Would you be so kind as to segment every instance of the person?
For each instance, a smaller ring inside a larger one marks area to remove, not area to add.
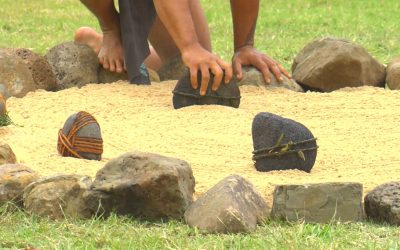
[[[90,45],[98,54],[99,61],[105,69],[116,72],[128,71],[129,80],[134,83],[148,84],[148,78],[144,77],[140,67],[144,61],[148,67],[157,70],[162,64],[175,56],[180,55],[184,64],[189,68],[192,87],[196,89],[200,86],[200,95],[205,95],[210,77],[210,72],[215,76],[211,87],[213,91],[217,90],[223,80],[226,85],[230,81],[234,72],[239,80],[243,77],[242,66],[253,66],[261,71],[266,82],[270,82],[270,73],[274,74],[280,82],[283,74],[290,79],[288,72],[277,62],[254,47],[254,36],[259,8],[259,0],[230,0],[234,32],[234,53],[231,63],[226,62],[212,52],[209,28],[202,8],[198,0],[119,0],[119,12],[117,11],[113,0],[80,0],[98,19],[103,34],[99,34],[91,28],[83,27],[77,30],[75,34],[75,41]],[[201,82],[197,81],[198,73],[201,73]]]

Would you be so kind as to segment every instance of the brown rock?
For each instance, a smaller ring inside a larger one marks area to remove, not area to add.
[[[35,181],[39,178],[39,175],[31,169],[23,165],[19,164],[5,164],[0,166],[0,206],[8,202],[13,202],[18,205],[22,207],[22,196],[24,188],[31,183]]]
[[[179,80],[182,76],[184,73],[186,68],[181,58],[181,54],[179,54],[171,58],[170,58],[170,59],[162,65],[162,67],[158,70],[158,74],[161,81],[174,80]]]
[[[239,175],[232,175],[227,177],[218,183],[192,204],[185,213],[185,220],[190,226],[197,227],[201,230],[212,233],[233,233],[248,232],[252,231],[256,228],[256,224],[266,219],[269,214],[270,210],[263,198],[255,189],[252,184]]]
[[[394,225],[400,225],[400,182],[390,182],[378,186],[366,195],[364,199],[365,211],[368,218],[375,221],[380,222],[385,222]]]
[[[363,217],[362,196],[362,184],[358,183],[323,183],[320,184],[286,185],[276,186],[274,193],[274,199],[272,211],[272,216],[276,218],[281,218],[290,221],[296,221],[303,218],[307,222],[328,223],[334,220],[339,220],[343,222],[352,221],[361,221]]]
[[[400,56],[395,58],[388,64],[388,65],[386,69],[386,82],[389,89],[394,90],[399,90],[400,88]]]
[[[135,152],[125,154],[108,162],[104,167],[97,172],[95,180],[85,199],[87,200],[88,206],[92,208],[93,213],[99,212],[107,217],[112,211],[118,214],[150,219],[171,218],[181,219],[187,207],[191,204],[195,183],[191,168],[187,162],[177,159],[149,153]],[[99,206],[102,209],[98,212]]]
[[[0,94],[0,116],[2,116],[6,114],[7,113],[6,102],[5,98],[3,97],[1,93]]]
[[[11,52],[7,49],[0,49],[0,90],[2,94],[6,99],[11,96],[17,97],[21,97],[25,96],[28,92],[36,90],[36,86],[30,71],[28,67],[22,59],[18,56]]]
[[[271,83],[266,83],[262,74],[259,70],[253,67],[243,67],[243,76],[242,80],[238,81],[238,86],[248,85],[253,86],[258,86],[267,89],[280,88],[284,88],[298,92],[304,92],[303,88],[292,79],[288,79],[286,76],[282,75],[283,81],[281,82],[277,81],[276,77],[272,74],[270,74]]]
[[[52,91],[56,89],[56,79],[51,67],[46,58],[37,54],[33,52],[28,49],[21,48],[19,49],[12,49],[11,51],[20,57],[25,63],[30,71],[35,84],[36,89],[43,89],[48,91]]]
[[[85,202],[82,195],[88,190],[91,184],[91,178],[87,176],[73,175],[59,175],[55,176],[42,178],[37,181],[32,183],[25,188],[23,196],[24,207],[30,213],[54,219],[62,219],[66,217],[83,218],[89,218],[91,215],[90,211],[86,208]]]
[[[66,42],[58,45],[49,50],[46,57],[52,68],[57,80],[57,89],[59,90],[74,87],[81,87],[89,83],[98,83],[98,78],[99,62],[96,53],[91,48],[86,45],[70,42]]]
[[[12,164],[17,163],[16,157],[14,153],[9,145],[5,143],[0,141],[0,165],[5,164]]]
[[[324,91],[331,91],[346,87],[372,86],[379,87],[384,87],[386,73],[384,65],[381,64],[375,59],[362,47],[341,39],[331,38],[324,38],[310,43],[295,57],[292,67],[293,77],[295,81],[309,88]]]

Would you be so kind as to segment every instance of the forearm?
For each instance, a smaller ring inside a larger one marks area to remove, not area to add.
[[[254,46],[254,37],[256,26],[259,8],[259,0],[230,0],[231,6],[232,15],[234,32],[234,46],[235,52],[240,48],[246,46]]]
[[[195,28],[191,14],[189,0],[154,0],[155,7],[157,12],[158,16],[168,31],[171,35],[174,41],[181,52],[189,48],[194,45],[199,45],[199,43]]]
[[[119,17],[118,13],[115,8],[114,1],[112,0],[81,0],[81,1],[97,18],[99,22],[101,28],[103,32],[106,31],[112,31],[119,30]]]

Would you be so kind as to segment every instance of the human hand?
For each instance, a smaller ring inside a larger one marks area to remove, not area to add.
[[[99,61],[102,65],[104,69],[108,69],[109,71],[114,72],[120,73],[127,70],[124,61],[124,57],[122,43],[119,32],[111,31],[103,31],[103,40],[101,48],[98,55]]]
[[[221,59],[216,55],[202,48],[200,44],[196,43],[182,50],[182,59],[185,64],[190,70],[191,84],[194,89],[197,89],[200,83],[200,95],[205,95],[207,90],[208,85],[210,78],[210,71],[214,76],[214,80],[212,84],[212,90],[215,91],[218,89],[223,79],[222,80],[225,71],[224,83],[227,84],[229,83],[232,77],[232,68],[230,64],[226,62]],[[198,71],[202,74],[201,83],[198,82]]]
[[[283,81],[282,74],[290,79],[292,78],[287,71],[278,63],[274,60],[266,55],[258,51],[252,46],[244,46],[237,50],[232,59],[233,65],[233,70],[239,80],[241,80],[243,76],[242,73],[242,66],[253,66],[262,72],[264,79],[267,83],[271,83],[270,75],[271,70],[272,72],[280,83]]]

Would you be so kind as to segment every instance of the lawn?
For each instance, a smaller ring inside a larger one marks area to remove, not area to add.
[[[21,212],[10,213],[0,210],[0,248],[21,248],[32,246],[44,249],[216,249],[400,249],[400,230],[396,227],[368,222],[346,224],[335,222],[326,225],[267,221],[251,234],[227,235],[204,235],[178,221],[151,223],[113,216],[105,220],[96,219],[84,221],[67,220],[58,222],[27,215]],[[332,0],[328,1],[316,0],[278,0],[272,1],[262,0],[256,36],[256,46],[283,64],[286,68],[290,68],[293,58],[300,49],[311,40],[325,36],[333,36],[345,38],[363,46],[375,57],[383,63],[400,54],[400,28],[399,14],[400,2],[395,0],[345,0]],[[98,28],[96,19],[76,0],[49,0],[21,1],[0,0],[0,47],[20,47],[29,48],[43,55],[48,49],[64,41],[72,40],[74,30],[83,25]],[[232,33],[228,0],[202,0],[211,28],[214,51],[228,61],[232,55]]]

